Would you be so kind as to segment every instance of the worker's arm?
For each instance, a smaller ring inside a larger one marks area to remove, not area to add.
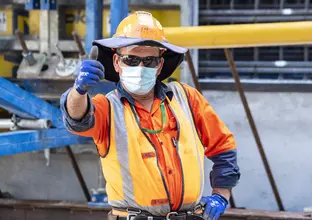
[[[90,105],[87,94],[82,95],[78,93],[75,89],[71,89],[67,97],[67,109],[68,113],[71,118],[76,120],[80,120],[83,118],[87,111],[89,106],[87,105]]]
[[[95,60],[84,60],[80,66],[80,70],[76,79],[75,80],[74,89],[70,90],[69,94],[66,95],[67,104],[66,104],[68,113],[71,118],[77,120],[81,120],[87,111],[91,103],[88,103],[87,92],[92,86],[97,84],[100,80],[100,79],[104,78],[104,69],[103,65],[99,62]]]
[[[94,105],[89,95],[85,94],[86,95],[74,94],[77,93],[74,88],[70,88],[61,96],[60,103],[61,110],[63,115],[63,119],[65,127],[71,132],[83,136],[93,136],[94,130],[95,119],[94,112]],[[79,103],[80,100],[83,103]]]
[[[61,97],[60,103],[65,127],[72,133],[83,136],[93,137],[94,141],[97,146],[100,156],[105,155],[107,150],[109,122],[110,121],[109,110],[110,106],[106,97],[100,94],[91,99],[87,93],[89,87],[96,84],[99,80],[99,75],[105,75],[101,73],[98,68],[93,68],[95,61],[88,61],[83,61],[80,71],[73,88],[68,89]]]
[[[70,93],[73,88],[66,91],[61,97],[61,108],[63,116],[64,125],[71,133],[83,136],[89,137],[93,137],[94,141],[97,146],[98,151],[100,156],[104,156],[107,151],[109,140],[108,142],[109,134],[108,129],[110,129],[109,122],[110,124],[110,119],[109,110],[110,106],[109,102],[105,96],[101,94],[97,95],[92,99],[86,94],[87,104],[87,109],[84,114],[82,118],[78,119],[73,118],[69,115],[68,106],[69,97]]]
[[[183,84],[190,101],[190,106],[193,110],[194,118],[198,133],[205,148],[205,154],[213,163],[213,167],[211,173],[210,172],[211,185],[213,189],[213,193],[218,193],[224,196],[228,201],[230,196],[231,190],[237,184],[240,177],[239,168],[237,164],[237,156],[235,139],[230,131],[217,115],[203,95],[201,94],[195,89],[187,85]]]
[[[226,126],[220,119],[206,100],[198,91],[191,87],[183,84],[184,87],[189,99],[194,119],[198,134],[205,149],[205,154],[213,163],[213,167],[210,173],[210,180],[213,191],[211,196],[206,196],[202,197],[201,202],[205,204],[204,219],[218,219],[224,212],[229,202],[231,190],[237,183],[240,177],[240,173],[237,164],[236,146],[234,138],[232,134]]]

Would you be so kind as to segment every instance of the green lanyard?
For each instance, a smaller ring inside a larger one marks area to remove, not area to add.
[[[162,128],[159,130],[152,130],[144,128],[142,128],[140,124],[140,120],[138,115],[134,107],[134,106],[131,105],[131,107],[134,113],[135,113],[134,115],[138,124],[138,125],[142,131],[143,131],[150,134],[157,134],[163,131],[164,127],[166,123],[166,117],[164,104],[163,101],[160,105],[161,112],[162,118]]]

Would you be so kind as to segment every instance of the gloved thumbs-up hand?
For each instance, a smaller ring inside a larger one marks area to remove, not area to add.
[[[98,47],[96,46],[91,47],[90,58],[89,60],[84,60],[81,64],[79,72],[77,77],[75,81],[74,87],[79,94],[84,95],[91,87],[95,85],[102,79],[104,79],[104,72],[105,70],[103,65],[98,61],[97,62],[98,51]]]

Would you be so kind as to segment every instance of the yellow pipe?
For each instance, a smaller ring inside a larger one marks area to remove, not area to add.
[[[167,39],[170,43],[189,48],[207,49],[220,48],[254,47],[265,46],[292,45],[312,44],[312,22],[308,21],[302,22],[269,23],[253,24],[220,25],[208,26],[178,27],[165,28],[165,34]]]

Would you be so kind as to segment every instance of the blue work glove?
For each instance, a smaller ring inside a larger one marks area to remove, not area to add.
[[[84,60],[81,64],[80,70],[77,77],[75,81],[74,87],[79,94],[84,95],[92,86],[97,84],[100,80],[100,79],[104,79],[104,67],[99,61],[93,60]]]
[[[223,196],[219,194],[213,194],[212,196],[202,197],[201,202],[201,204],[205,206],[204,216],[203,214],[203,216],[205,220],[209,219],[213,220],[217,220],[218,219],[220,215],[224,213],[228,203],[227,199]]]

